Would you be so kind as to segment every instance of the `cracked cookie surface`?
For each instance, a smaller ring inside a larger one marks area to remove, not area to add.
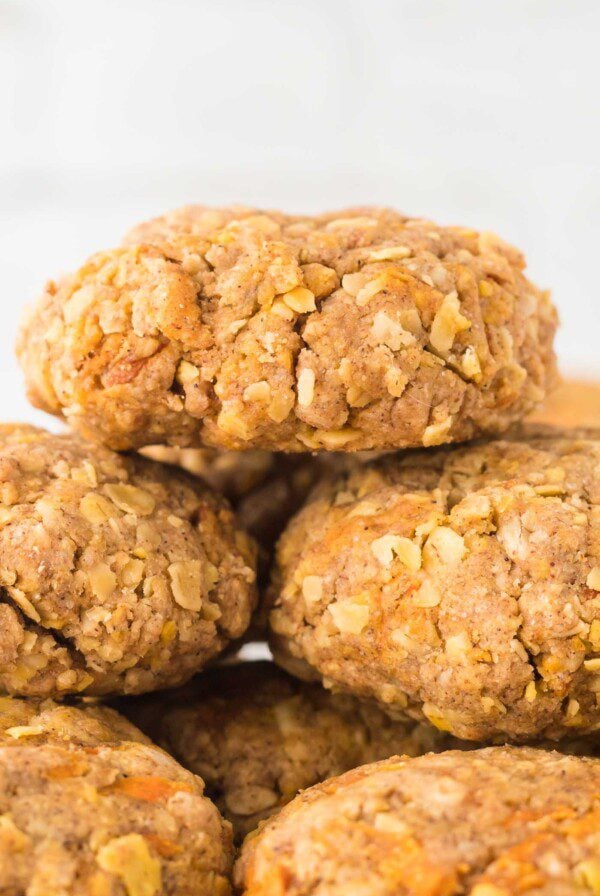
[[[276,813],[301,790],[360,765],[400,753],[414,756],[447,748],[453,740],[429,725],[391,721],[376,705],[362,703],[347,695],[331,695],[319,685],[299,682],[268,662],[244,663],[212,670],[179,691],[122,704],[122,711],[187,768],[204,779],[208,793],[241,839],[256,828],[261,821]]]
[[[548,429],[484,444],[386,457],[318,486],[280,539],[270,597],[272,642],[276,660],[296,676],[321,679],[328,687],[375,699],[393,715],[423,718],[459,737],[471,740],[556,738],[598,730],[600,720],[600,439],[581,433]]]
[[[142,225],[131,233],[123,247],[95,255],[74,274],[49,285],[25,323],[17,346],[32,402],[118,450],[154,444],[290,451],[388,449],[440,444],[503,431],[541,401],[554,377],[553,337],[557,318],[548,296],[526,280],[522,255],[495,236],[460,227],[443,227],[381,208],[364,208],[307,217],[235,207],[219,210],[191,206]]]
[[[55,435],[28,426],[4,425],[0,427],[0,690],[22,696],[54,696],[72,693],[136,693],[183,683],[247,629],[255,602],[255,546],[240,528],[225,501],[186,474],[137,457],[123,457],[71,434]]]
[[[349,772],[303,793],[247,842],[236,870],[237,885],[244,896],[343,896],[354,894],[374,896],[510,896],[525,892],[543,896],[570,896],[597,892],[600,882],[600,760],[569,757],[530,749],[504,747],[463,753],[451,752],[408,760],[396,758]]]
[[[228,896],[233,852],[231,829],[205,795],[203,782],[175,762],[114,711],[103,707],[65,707],[46,701],[0,698],[0,891],[8,896],[50,896],[172,896]]]

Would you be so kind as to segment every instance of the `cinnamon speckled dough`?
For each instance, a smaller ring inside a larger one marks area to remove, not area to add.
[[[223,451],[212,449],[180,449],[156,446],[142,451],[145,455],[161,462],[181,466],[230,499],[242,526],[262,546],[264,566],[268,566],[274,545],[291,516],[302,506],[311,489],[323,476],[343,472],[380,454],[373,452],[323,452],[312,455],[293,455],[274,452],[249,451],[245,452]]]
[[[276,659],[296,675],[321,678],[327,686],[377,700],[393,714],[428,720],[461,738],[477,740],[553,738],[600,729],[600,439],[550,429],[536,436],[385,458],[338,479],[320,484],[279,541],[270,617]]]
[[[299,682],[267,662],[254,662],[216,669],[178,691],[122,704],[122,710],[157,742],[182,763],[205,780],[208,792],[240,838],[256,828],[260,821],[275,813],[301,790],[348,769],[398,753],[413,755],[447,748],[453,740],[429,725],[393,721],[373,704],[364,704],[347,695],[332,695],[318,685]]]
[[[542,399],[554,377],[553,337],[557,318],[548,297],[525,278],[523,256],[495,236],[459,227],[443,227],[381,208],[361,208],[306,218],[237,207],[219,210],[192,206],[143,225],[129,235],[126,246],[95,255],[73,275],[51,284],[24,324],[18,347],[32,402],[118,450],[154,444],[290,451],[388,449],[461,441],[482,432],[497,433],[522,417]]]
[[[233,841],[230,827],[205,795],[203,782],[175,762],[114,711],[98,707],[62,707],[49,701],[26,701],[0,697],[0,892],[9,896],[229,896]]]
[[[53,744],[64,745],[75,744],[85,747],[95,747],[103,743],[117,744],[124,741],[132,741],[148,744],[152,743],[145,735],[122,715],[109,707],[93,703],[72,705],[58,703],[48,698],[30,698],[26,700],[6,696],[0,698],[0,746],[24,744]]]
[[[504,747],[464,753],[450,752],[408,760],[396,758],[352,771],[303,793],[247,843],[235,873],[240,893],[249,896],[433,896],[515,896],[518,892],[543,896],[579,896],[598,892],[600,885],[600,760],[568,757],[526,748]]]
[[[145,455],[161,462],[180,466],[199,477],[211,487],[227,496],[234,506],[239,523],[259,542],[264,552],[264,566],[268,565],[273,546],[291,515],[301,506],[311,488],[322,474],[336,464],[340,454],[324,454],[318,457],[303,455],[288,455],[263,451],[236,452],[211,449],[180,449],[164,446],[156,446],[142,451]]]
[[[246,630],[256,601],[253,543],[239,528],[226,503],[188,475],[136,457],[122,457],[73,435],[53,435],[33,427],[2,425],[0,437],[0,690],[23,696],[48,696],[72,693],[135,693],[183,683]]]

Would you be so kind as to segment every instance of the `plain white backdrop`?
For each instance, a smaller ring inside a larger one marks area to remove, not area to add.
[[[599,246],[600,166],[599,81],[600,4],[593,0],[514,0],[496,3],[471,0],[31,0],[0,0],[0,186],[2,281],[0,332],[1,418],[40,420],[27,406],[11,347],[23,306],[35,298],[45,280],[77,264],[91,252],[115,244],[130,224],[184,202],[241,202],[302,212],[374,202],[440,221],[494,230],[526,251],[533,279],[552,288],[563,322],[558,344],[563,371],[600,378]]]

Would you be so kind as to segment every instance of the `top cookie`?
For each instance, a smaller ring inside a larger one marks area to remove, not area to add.
[[[522,254],[492,235],[458,227],[443,227],[381,208],[362,208],[310,217],[240,208],[213,210],[191,206],[139,227],[128,236],[125,246],[95,255],[76,273],[49,285],[22,329],[17,351],[27,376],[29,397],[36,406],[66,417],[80,429],[118,450],[154,444],[295,451],[393,449],[466,440],[482,432],[498,433],[530,411],[544,396],[554,374],[553,338],[557,317],[548,297],[525,278]]]

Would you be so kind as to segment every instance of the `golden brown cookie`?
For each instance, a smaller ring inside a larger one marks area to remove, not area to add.
[[[494,236],[459,227],[443,227],[381,208],[361,208],[311,217],[236,208],[216,210],[193,206],[147,223],[130,234],[126,246],[95,255],[74,274],[50,285],[22,328],[18,349],[32,402],[118,450],[154,444],[289,451],[389,449],[454,442],[505,430],[542,400],[554,378],[553,338],[557,317],[548,297],[525,278],[523,255]]]
[[[180,690],[137,701],[124,701],[121,710],[186,767],[205,780],[208,793],[241,839],[307,787],[357,766],[399,753],[416,756],[453,745],[453,739],[427,724],[394,722],[374,704],[364,704],[347,695],[332,695],[318,685],[302,683],[267,662],[248,662],[212,670]]]
[[[275,544],[289,519],[302,505],[311,490],[321,477],[335,473],[342,473],[378,456],[378,452],[357,452],[352,454],[340,452],[323,452],[311,455],[287,455],[283,453],[251,451],[246,452],[220,451],[213,449],[178,449],[161,446],[143,450],[143,454],[161,462],[180,466],[199,477],[210,486],[228,497],[232,503],[240,524],[262,547],[262,567],[264,571],[268,569]]]
[[[402,717],[423,718],[461,738],[483,741],[504,738],[523,740],[597,731],[600,725],[600,439],[574,432],[549,430],[539,435],[384,458],[317,487],[300,513],[291,521],[280,541],[271,599],[270,623],[276,660],[297,676],[320,679],[329,687],[376,700],[387,710]]]
[[[235,503],[268,479],[279,456],[271,452],[263,451],[250,451],[242,452],[203,448],[180,448],[165,446],[152,446],[142,450],[142,454],[154,460],[172,465],[178,466],[199,477],[210,487],[224,495],[231,501]]]
[[[138,457],[123,457],[71,434],[54,435],[32,427],[3,425],[0,434],[0,690],[23,696],[48,696],[72,693],[137,693],[184,682],[247,630],[255,602],[255,548],[222,498],[212,494],[193,477]]]
[[[97,707],[63,708],[49,701],[26,701],[0,698],[0,892],[9,896],[167,896],[227,896],[231,893],[229,881],[232,861],[231,829],[204,794],[203,782],[175,762],[114,711]]]
[[[126,741],[150,744],[150,740],[136,727],[123,716],[112,708],[95,703],[62,704],[48,698],[30,698],[26,700],[5,696],[0,698],[0,746],[23,744],[31,745],[51,743],[61,745],[75,744],[84,747],[95,747],[102,743],[115,744]]]
[[[526,893],[541,896],[581,896],[598,892],[600,868],[600,760],[576,758],[525,748],[502,747],[468,752],[450,752],[408,760],[396,758],[350,772],[303,793],[247,843],[237,867],[236,880],[242,896],[350,896],[514,896]]]

